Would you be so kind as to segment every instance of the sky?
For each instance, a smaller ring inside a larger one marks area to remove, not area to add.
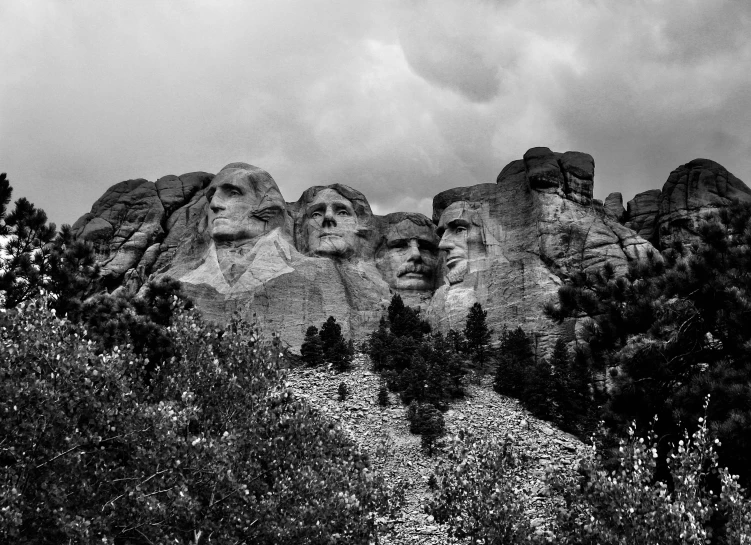
[[[344,183],[364,192],[376,214],[411,210],[431,215],[432,196],[448,188],[492,182],[504,166],[534,146],[590,153],[595,159],[595,197],[601,199],[620,190],[626,202],[639,192],[661,187],[673,169],[698,157],[716,160],[743,181],[751,184],[751,3],[747,0],[400,0],[161,1],[157,0],[1,0],[0,11],[0,172],[7,172],[16,198],[26,197],[58,224],[75,222],[113,183],[134,178],[151,179],[197,171],[216,173],[229,162],[248,162],[270,172],[287,201],[296,201],[308,186]]]

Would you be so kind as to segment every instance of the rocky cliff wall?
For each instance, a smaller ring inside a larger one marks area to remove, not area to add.
[[[149,277],[169,276],[180,280],[186,292],[210,320],[225,321],[233,312],[254,313],[266,327],[278,331],[293,348],[299,347],[307,327],[334,315],[346,335],[359,340],[375,328],[393,293],[400,293],[409,305],[421,305],[435,329],[462,329],[469,306],[479,301],[487,311],[490,324],[497,332],[505,325],[535,332],[541,352],[560,334],[571,339],[573,326],[555,326],[542,316],[542,307],[567,277],[577,271],[593,271],[608,261],[624,273],[629,261],[641,259],[667,236],[688,236],[699,215],[727,204],[731,198],[751,198],[751,190],[712,161],[695,160],[673,172],[662,190],[639,195],[624,208],[619,194],[610,195],[604,205],[593,199],[594,159],[581,152],[556,153],[546,148],[534,148],[501,170],[496,182],[451,189],[434,196],[432,219],[409,211],[375,217],[365,195],[353,188],[339,184],[310,187],[297,201],[287,202],[270,174],[245,163],[230,163],[216,175],[200,172],[160,178],[155,184],[138,178],[111,187],[73,227],[77,236],[95,241],[107,289],[136,292]]]

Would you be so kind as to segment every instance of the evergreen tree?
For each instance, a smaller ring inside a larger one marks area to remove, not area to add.
[[[525,377],[525,386],[522,396],[523,405],[536,417],[542,419],[552,421],[555,414],[553,402],[553,377],[551,371],[551,367],[547,360],[542,359],[532,365]]]
[[[486,323],[487,311],[483,310],[481,304],[476,302],[469,311],[467,318],[464,334],[469,348],[478,363],[482,366],[485,360],[485,349],[490,340],[491,331],[488,328]]]
[[[74,240],[70,227],[65,224],[58,235],[54,223],[47,223],[47,215],[43,210],[37,208],[25,198],[17,199],[13,212],[7,213],[13,190],[4,172],[0,177],[0,234],[8,238],[0,246],[0,291],[4,292],[3,306],[12,308],[45,292],[49,293],[54,300],[53,307],[62,315],[71,310],[79,311],[82,298],[92,292],[99,270],[95,261],[93,244]]]
[[[328,359],[336,371],[341,372],[347,371],[351,367],[352,361],[352,356],[348,346],[344,339],[339,338],[329,352]]]
[[[306,365],[311,366],[316,366],[320,365],[324,362],[323,345],[316,326],[310,325],[306,331],[305,338],[301,346],[301,356]]]
[[[329,317],[320,329],[320,336],[324,357],[328,361],[330,361],[334,348],[339,341],[344,342],[341,332],[341,324],[336,323],[336,319],[332,316]]]
[[[751,385],[747,379],[751,374],[751,297],[751,203],[736,203],[703,221],[696,229],[696,240],[689,245],[674,243],[660,254],[650,254],[647,260],[631,263],[625,276],[617,277],[609,264],[595,274],[578,274],[559,290],[557,304],[546,307],[547,315],[559,319],[573,317],[590,320],[587,332],[589,359],[601,374],[609,373],[613,378],[603,416],[613,428],[622,432],[632,420],[645,427],[658,414],[657,432],[666,438],[665,444],[676,441],[682,428],[703,418],[702,405],[705,394],[712,394],[707,417],[716,424],[713,431],[721,441],[721,462],[742,476],[745,484],[751,483],[751,413]]]
[[[429,323],[421,319],[419,308],[414,308],[405,306],[399,294],[395,294],[392,298],[391,302],[388,308],[388,317],[391,333],[397,337],[411,337],[417,340],[421,339],[424,335],[429,334],[431,329]]]
[[[523,395],[525,387],[527,375],[534,364],[534,357],[530,339],[520,327],[510,332],[504,325],[501,336],[501,341],[498,353],[498,364],[494,386],[500,394],[518,398]]]

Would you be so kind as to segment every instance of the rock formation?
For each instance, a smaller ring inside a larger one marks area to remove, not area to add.
[[[705,159],[696,159],[672,171],[661,190],[654,189],[636,195],[627,205],[627,211],[622,219],[622,223],[662,250],[676,237],[687,243],[696,237],[696,226],[706,215],[728,205],[732,200],[751,201],[751,190],[740,180],[716,162]]]
[[[210,320],[225,321],[233,312],[254,313],[266,327],[277,331],[294,349],[300,345],[307,327],[334,315],[346,335],[359,340],[375,328],[393,293],[400,293],[408,304],[421,306],[436,330],[462,329],[468,309],[477,300],[488,312],[489,325],[496,330],[519,325],[536,334],[539,350],[546,351],[551,339],[561,334],[571,338],[573,325],[556,326],[543,317],[542,307],[568,276],[579,271],[594,271],[608,261],[622,274],[630,261],[638,260],[672,236],[690,237],[697,220],[707,212],[726,205],[732,198],[751,199],[751,190],[716,163],[698,159],[674,170],[663,189],[639,194],[624,208],[620,193],[611,194],[603,204],[593,199],[594,159],[581,152],[557,153],[539,146],[505,167],[495,182],[451,189],[434,196],[432,218],[406,211],[375,217],[364,194],[341,184],[311,187],[295,202],[286,202],[270,174],[245,163],[231,163],[214,176],[203,172],[163,177],[155,183],[140,179],[117,183],[73,226],[77,236],[95,241],[108,288],[136,292],[149,277],[169,276],[180,280],[186,292]]]

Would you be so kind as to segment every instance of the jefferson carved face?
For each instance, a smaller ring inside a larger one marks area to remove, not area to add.
[[[437,230],[438,234],[441,238],[438,248],[446,252],[447,279],[451,285],[461,282],[468,271],[471,260],[480,258],[484,256],[484,247],[482,237],[482,223],[477,213],[470,204],[464,201],[458,201],[446,208],[441,216]]]
[[[378,253],[376,263],[384,277],[392,288],[411,290],[432,290],[435,286],[435,278],[438,255],[437,239],[432,226],[427,221],[423,224],[418,224],[408,219],[403,220],[389,226],[385,234],[385,239]]]
[[[243,242],[250,241],[277,227],[283,226],[284,218],[285,202],[274,181],[265,171],[249,165],[234,163],[224,168],[212,181],[207,192],[209,202],[208,221],[208,233],[215,242]]]
[[[309,253],[320,256],[339,257],[348,257],[357,251],[358,219],[352,202],[334,189],[324,189],[316,194],[314,199],[307,205],[305,213],[305,229],[307,236],[307,245]]]

